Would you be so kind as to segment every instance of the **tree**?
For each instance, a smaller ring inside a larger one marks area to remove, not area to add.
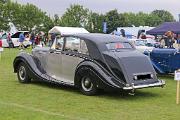
[[[13,2],[10,0],[0,0],[0,30],[8,30],[9,26],[8,24],[9,22],[13,22],[19,31],[20,30],[27,30],[31,31],[34,27],[38,32],[42,30],[47,32],[50,29],[55,25],[65,26],[78,27],[83,27],[87,29],[88,31],[93,32],[102,32],[103,28],[102,24],[105,20],[107,23],[107,28],[108,26],[107,32],[110,33],[115,30],[119,27],[136,26],[157,26],[162,23],[165,22],[169,22],[174,21],[174,18],[170,12],[163,10],[155,10],[153,11],[149,14],[141,12],[134,14],[136,13],[120,13],[115,9],[108,12],[104,15],[93,12],[88,9],[83,7],[84,6],[74,4],[69,7],[60,19],[58,15],[59,14],[55,14],[53,18],[51,18],[45,14],[47,13],[45,12],[44,12],[33,4],[29,4],[23,5],[16,3],[18,2]]]
[[[93,12],[91,12],[90,15],[89,22],[89,26],[88,24],[89,28],[86,29],[90,32],[98,33],[102,33],[103,31],[103,26],[102,25],[105,18],[104,15]]]
[[[46,15],[46,13],[41,11],[40,9],[35,6],[31,4],[21,5],[16,2],[12,2],[9,0],[4,4],[0,3],[0,10],[1,10],[0,15],[0,23],[1,27],[3,30],[7,30],[9,28],[8,24],[9,22],[13,22],[19,31],[20,30],[27,30],[31,31],[33,29],[31,28],[36,28],[37,32],[38,31],[44,30],[47,31],[49,30],[49,26],[46,25],[50,25],[52,28],[52,22],[50,17]]]
[[[123,15],[125,20],[124,20],[126,24],[123,26],[130,27],[135,26],[134,20],[136,17],[136,15],[135,14],[130,12],[131,13],[125,13],[127,12],[121,14]]]
[[[8,2],[8,0],[0,0],[0,3],[4,4]]]
[[[89,19],[89,10],[80,5],[74,5],[76,4],[72,5],[71,4],[70,8],[67,8],[67,10],[63,16],[61,17],[60,24],[61,26],[65,26],[78,27],[86,27],[84,28],[88,27],[89,23],[88,25]]]
[[[45,21],[44,20],[46,16],[46,13],[41,11],[40,9],[35,6],[31,4],[26,4],[28,5],[22,6],[20,14],[21,22],[19,27],[22,29],[25,29],[30,31],[33,29],[31,28],[37,27],[35,28],[39,30],[44,29],[43,26],[44,28],[44,23]]]
[[[54,17],[54,25],[56,25],[56,27],[59,23],[59,18],[58,14],[55,14]]]
[[[170,22],[175,21],[175,20],[172,14],[169,12],[165,10],[155,10],[150,13],[153,15],[155,15],[162,19],[163,22]]]
[[[163,20],[159,17],[158,16],[153,14],[149,14],[145,20],[145,22],[146,24],[144,25],[148,26],[155,27],[163,23]]]
[[[118,13],[117,9],[113,10],[112,10],[108,12],[107,12],[105,16],[107,24],[107,29],[108,27],[107,33],[110,33],[117,29],[117,27],[120,27],[121,26],[120,21],[120,17]]]

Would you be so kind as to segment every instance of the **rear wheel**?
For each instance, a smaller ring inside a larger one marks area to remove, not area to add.
[[[20,83],[30,83],[31,81],[31,80],[28,74],[28,69],[24,63],[23,62],[19,64],[17,72],[18,79]]]
[[[80,84],[80,90],[84,95],[93,96],[91,95],[96,95],[98,91],[96,86],[95,77],[90,74],[86,74],[85,76],[85,74],[81,77]]]

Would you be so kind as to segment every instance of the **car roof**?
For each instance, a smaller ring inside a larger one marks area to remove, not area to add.
[[[90,41],[96,44],[108,43],[113,42],[129,42],[129,41],[122,37],[114,35],[107,34],[95,33],[80,33],[72,35],[75,37],[83,38],[82,39]]]

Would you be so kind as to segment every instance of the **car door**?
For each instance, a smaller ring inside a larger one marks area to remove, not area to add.
[[[49,53],[47,54],[46,59],[47,57],[45,69],[48,75],[57,80],[58,81],[64,81],[62,75],[62,49],[64,42],[64,37],[60,37],[62,38],[56,38],[54,45],[54,47],[51,47],[51,49]]]
[[[78,64],[82,61],[83,61],[83,59],[79,57],[80,49],[81,45],[80,47],[81,40],[79,38],[75,37],[66,37],[65,40],[66,42],[65,43],[64,50],[62,56],[62,68],[63,78],[67,81],[72,82],[70,83],[74,83],[74,81],[75,71]]]

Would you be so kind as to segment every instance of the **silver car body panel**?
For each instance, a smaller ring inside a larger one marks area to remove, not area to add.
[[[73,82],[74,84],[74,79],[76,68],[81,61],[82,63],[83,59],[82,58],[70,56],[63,54],[62,57],[62,74],[63,80],[66,80],[72,83]]]
[[[33,55],[37,57],[39,60],[41,64],[41,67],[45,70],[46,74],[57,80],[57,82],[60,81],[62,81],[66,83],[73,84],[74,84],[74,79],[76,67],[77,67],[79,63],[83,61],[83,59],[78,57],[66,55],[67,54],[62,54],[61,51],[56,51],[52,53],[51,53],[48,51],[42,51],[40,48],[39,51],[37,51],[33,52]]]
[[[57,80],[58,81],[62,81],[67,83],[74,84],[74,80],[75,72],[76,68],[78,65],[83,59],[77,58],[79,57],[74,57],[59,53],[49,53],[47,57],[47,64],[45,69],[48,75]]]
[[[45,68],[45,70],[47,74],[48,75],[57,80],[63,80],[61,79],[62,69],[62,58],[60,54],[58,53],[49,53],[46,55],[49,55],[45,58],[47,58],[46,63],[47,64]]]

